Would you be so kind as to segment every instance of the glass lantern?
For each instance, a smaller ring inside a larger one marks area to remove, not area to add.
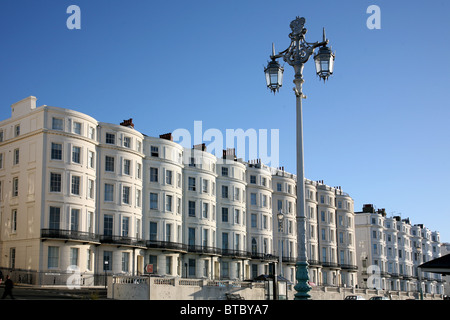
[[[267,86],[273,93],[278,92],[279,89],[282,85],[282,81],[284,69],[280,65],[277,61],[273,59],[273,60],[269,62],[267,67],[264,70],[266,76],[266,80]]]
[[[326,80],[333,74],[335,55],[336,54],[332,53],[331,49],[326,46],[322,46],[314,57],[316,68],[316,72],[319,77],[325,81]]]

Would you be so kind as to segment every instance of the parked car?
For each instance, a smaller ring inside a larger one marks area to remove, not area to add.
[[[358,295],[350,295],[348,296],[347,296],[343,299],[346,300],[367,300],[363,297]]]
[[[370,300],[391,300],[387,297],[383,296],[374,296],[369,299]]]

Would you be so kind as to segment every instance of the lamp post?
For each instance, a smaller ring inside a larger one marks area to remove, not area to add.
[[[318,53],[314,55],[316,70],[316,74],[325,81],[333,72],[335,56],[327,46],[328,42],[325,35],[325,30],[323,30],[323,41],[319,42],[311,43],[306,42],[305,37],[307,30],[304,26],[305,22],[305,18],[301,17],[297,17],[291,22],[290,27],[292,31],[289,35],[291,42],[287,49],[275,55],[274,45],[272,51],[271,60],[265,70],[267,87],[275,94],[282,85],[282,77],[284,69],[276,60],[280,57],[287,63],[294,68],[295,76],[293,81],[295,85],[294,90],[296,97],[296,128],[297,150],[297,217],[297,245],[298,255],[296,265],[296,277],[297,283],[294,288],[298,292],[294,295],[296,300],[306,300],[310,298],[309,292],[311,289],[309,282],[306,239],[306,227],[304,174],[303,139],[302,100],[306,98],[302,91],[303,79],[303,71],[304,65],[310,58],[316,48],[320,47]]]
[[[105,260],[104,263],[105,279],[105,290],[107,287],[107,272],[109,261],[107,260]]]
[[[282,261],[283,249],[283,245],[282,232],[284,231],[283,226],[284,215],[281,209],[277,215],[278,223],[279,249],[278,247],[279,255],[279,275],[282,276]]]
[[[422,279],[422,271],[420,267],[419,267],[422,263],[422,248],[420,247],[418,247],[416,248],[418,253],[419,258],[419,262],[418,269],[417,267],[418,272],[419,296],[420,300],[423,300],[423,296]]]

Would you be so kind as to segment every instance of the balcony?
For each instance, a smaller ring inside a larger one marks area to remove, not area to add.
[[[309,267],[310,266],[320,267],[322,265],[320,261],[318,260],[308,260]]]
[[[187,245],[187,251],[190,253],[206,254],[211,255],[220,255],[221,251],[219,248],[206,246],[198,245]]]
[[[322,261],[321,263],[323,267],[335,269],[339,269],[340,267],[338,263],[334,262]]]
[[[271,254],[253,252],[249,252],[244,250],[224,249],[213,247],[198,245],[189,245],[176,242],[152,240],[145,240],[138,238],[124,236],[110,235],[100,235],[92,233],[78,231],[54,229],[41,229],[41,236],[42,240],[57,239],[68,241],[77,241],[85,243],[93,243],[97,245],[102,244],[115,245],[119,247],[136,247],[144,249],[158,249],[164,251],[170,251],[184,253],[190,253],[211,255],[227,257],[234,259],[250,259],[271,262],[275,262],[279,260],[279,256]],[[282,262],[295,264],[298,258],[292,257],[286,257],[282,256]],[[309,264],[315,266],[320,266],[322,262],[314,260],[308,260]],[[337,264],[328,263],[325,266],[338,267]]]
[[[161,249],[170,251],[181,252],[187,252],[187,245],[180,243],[166,241],[148,240],[146,242],[146,247],[150,249],[152,248],[155,249]]]
[[[349,264],[340,264],[338,265],[342,268],[340,269],[347,270],[356,270],[359,268],[355,265]]]
[[[97,234],[86,232],[70,230],[52,229],[41,229],[41,239],[59,239],[68,241],[68,240],[84,242],[89,243],[99,243],[99,237]]]
[[[111,244],[120,246],[141,247],[145,248],[145,241],[136,238],[125,236],[105,235],[101,235],[100,238],[100,242],[103,244]]]
[[[295,264],[297,262],[297,258],[293,257],[287,257],[283,256],[282,258],[282,262]]]
[[[268,261],[278,261],[278,257],[274,255],[270,254],[266,254],[262,253],[251,252],[250,254],[250,258],[255,260]]]
[[[226,257],[237,258],[246,259],[250,258],[250,253],[246,251],[240,250],[225,249],[221,249],[221,252],[222,256]]]

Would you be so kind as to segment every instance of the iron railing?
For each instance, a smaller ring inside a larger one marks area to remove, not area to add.
[[[311,266],[321,266],[321,262],[318,260],[308,260],[308,264]]]
[[[246,259],[250,258],[250,253],[246,251],[241,250],[225,249],[221,249],[221,253],[223,257],[224,256],[235,258],[242,258]]]
[[[48,239],[54,239],[75,240],[91,242],[99,242],[99,237],[97,234],[86,232],[76,231],[72,230],[50,229],[41,229],[41,238]]]
[[[355,265],[349,264],[340,264],[338,265],[342,268],[340,269],[351,270],[356,270],[359,268]]]
[[[279,256],[271,254],[256,252],[251,252],[243,250],[227,249],[223,249],[215,247],[200,245],[193,245],[167,241],[151,240],[145,240],[138,238],[114,235],[100,235],[92,233],[79,231],[55,229],[41,229],[41,239],[50,239],[73,240],[104,244],[112,244],[116,245],[137,247],[151,249],[157,249],[170,250],[180,252],[184,252],[213,255],[221,255],[225,257],[229,257],[235,259],[251,259],[265,261],[279,261]],[[340,266],[336,263],[326,262],[322,262],[315,260],[309,260],[309,265],[338,268]],[[297,261],[296,257],[282,257],[282,262],[293,263]],[[355,265],[350,267],[357,268]]]
[[[176,251],[183,252],[187,252],[187,245],[181,243],[165,241],[150,240],[146,240],[146,247],[148,248],[163,249]]]
[[[251,252],[250,255],[251,259],[257,260],[268,261],[277,261],[278,259],[278,257],[274,255],[270,254],[261,253]]]
[[[334,268],[340,268],[339,264],[335,262],[323,261],[321,263],[323,267]]]
[[[137,238],[125,236],[107,235],[100,235],[100,241],[101,243],[110,244],[122,245],[127,246],[144,247],[146,246],[145,241],[142,240]]]
[[[187,251],[192,253],[207,254],[216,255],[220,255],[221,253],[219,248],[207,246],[197,245],[188,244],[187,247]]]

